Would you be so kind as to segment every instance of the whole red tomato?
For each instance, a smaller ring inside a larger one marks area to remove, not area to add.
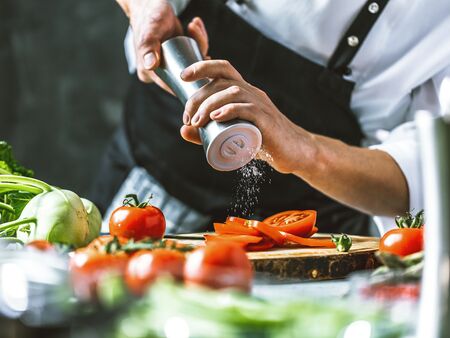
[[[123,206],[118,208],[112,213],[109,224],[110,232],[111,235],[130,239],[139,240],[146,238],[159,239],[163,237],[166,224],[164,215],[160,209],[151,205],[146,202],[140,203],[137,199],[136,195],[127,195]]]
[[[119,275],[123,275],[128,261],[128,257],[125,253],[111,254],[102,253],[92,248],[86,248],[75,251],[71,257],[69,266],[71,279],[75,295],[80,299],[84,301],[96,300],[97,290],[98,286],[102,279],[111,274]]]
[[[418,252],[423,250],[423,228],[400,228],[396,229],[393,229],[385,233],[382,239],[381,237],[379,251],[389,253],[401,256],[405,256],[413,253]]]
[[[48,251],[54,251],[54,247],[51,243],[46,240],[34,240],[26,244],[26,248],[29,249],[34,250],[47,252]]]
[[[165,276],[170,276],[178,280],[182,280],[183,276],[183,270],[185,259],[184,254],[176,250],[160,249],[156,249],[152,250],[142,250],[133,255],[129,261],[126,269],[125,278],[126,283],[132,293],[139,295],[144,294],[147,289],[158,277]]]
[[[184,277],[186,284],[198,284],[218,289],[223,288],[235,288],[244,291],[249,291],[251,287],[253,273],[251,264],[244,250],[236,243],[224,241],[212,242],[203,247],[198,248],[188,255],[184,269]]]

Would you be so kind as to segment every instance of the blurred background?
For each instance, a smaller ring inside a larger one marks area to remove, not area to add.
[[[90,185],[96,174],[102,154],[121,118],[122,104],[128,84],[128,74],[123,48],[123,40],[127,27],[127,19],[114,0],[0,0],[0,139],[11,143],[18,160],[35,171],[35,176],[54,185],[76,191],[82,196],[88,193]]]

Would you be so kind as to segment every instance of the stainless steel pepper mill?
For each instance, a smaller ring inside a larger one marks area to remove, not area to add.
[[[241,120],[233,120],[226,122],[221,122],[211,121],[204,128],[200,128],[200,135],[208,163],[215,169],[221,171],[230,171],[235,170],[243,166],[256,156],[261,147],[262,141],[262,135],[258,128],[250,122]],[[178,98],[184,105],[193,94],[199,89],[208,83],[209,79],[204,79],[193,82],[187,82],[182,80],[180,76],[181,72],[187,67],[196,62],[202,60],[202,56],[199,50],[197,43],[191,38],[183,36],[178,36],[162,43],[161,48],[161,62],[160,67],[155,70],[156,74],[171,88]]]
[[[422,280],[419,318],[416,338],[450,338],[450,208],[450,116],[435,118],[429,112],[421,111],[417,113],[416,122],[418,126],[420,138],[425,206],[425,227],[424,232],[425,262]]]

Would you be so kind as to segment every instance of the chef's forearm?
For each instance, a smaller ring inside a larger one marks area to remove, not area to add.
[[[300,177],[320,191],[344,204],[373,215],[388,216],[393,216],[404,213],[409,207],[409,196],[407,182],[401,170],[392,157],[383,151],[350,146],[340,141],[319,135],[312,135],[314,147],[313,151],[308,152],[309,158],[305,159],[299,154],[298,163],[305,162],[294,174]]]

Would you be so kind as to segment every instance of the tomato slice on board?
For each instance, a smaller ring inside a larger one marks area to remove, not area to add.
[[[314,226],[311,231],[306,237],[308,238],[312,236],[316,233],[318,232],[318,228]],[[302,237],[304,236],[299,236]]]
[[[317,211],[313,210],[290,210],[288,211],[284,211],[271,216],[265,219],[263,222],[271,226],[275,226],[281,231],[293,234],[297,236],[307,237],[313,228],[316,222]]]
[[[210,234],[212,235],[206,234],[204,236],[206,243],[217,241],[223,241],[234,242],[243,246],[246,246],[247,244],[258,243],[263,239],[262,237],[247,235],[224,234],[218,235]]]
[[[214,228],[216,233],[219,234],[234,234],[243,235],[260,236],[260,232],[257,230],[243,224],[233,222],[230,222],[226,223],[214,223]]]
[[[277,228],[268,225],[262,222],[254,220],[250,220],[246,223],[250,226],[254,228],[272,240],[278,245],[282,246],[286,241],[286,239]]]
[[[230,223],[228,222],[234,223],[238,223],[242,225],[246,223],[247,221],[247,219],[242,218],[234,216],[228,216],[226,220],[226,223]]]
[[[285,237],[286,241],[291,242],[302,245],[302,246],[313,247],[319,247],[336,248],[336,246],[332,241],[327,239],[323,239],[305,238],[293,235],[289,233],[283,232],[280,233]]]
[[[264,239],[260,242],[255,244],[248,244],[245,248],[246,251],[262,251],[270,249],[275,246],[275,243],[271,240],[267,238],[262,238]]]

